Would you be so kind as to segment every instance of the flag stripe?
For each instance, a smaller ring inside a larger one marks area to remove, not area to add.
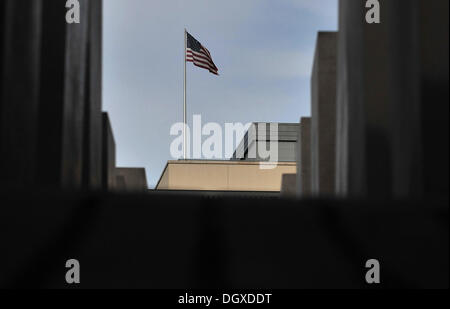
[[[187,55],[190,56],[190,54],[193,58],[202,59],[205,61],[206,61],[212,65],[214,67],[215,67],[214,62],[213,64],[212,59],[203,53],[198,53],[194,51],[188,49],[187,51]]]
[[[212,69],[216,69],[216,68],[212,66],[210,62],[204,60],[196,57],[190,57],[192,58],[188,58],[186,59],[190,59],[194,62],[198,62],[202,63],[206,65],[209,65]]]
[[[218,71],[210,66],[201,62],[190,60],[186,60],[189,62],[193,62],[194,64],[195,65],[199,67],[207,69],[211,72],[213,73],[217,73]]]
[[[210,72],[216,75],[218,75],[218,72],[209,68],[209,67],[202,65],[198,63],[194,63],[195,66],[206,69]]]
[[[211,58],[207,55],[204,53],[200,53],[193,51],[189,49],[188,48],[187,53],[190,53],[200,57],[204,57],[206,59],[211,60]]]
[[[211,56],[209,50],[203,46],[200,47],[209,55],[207,56]]]
[[[218,70],[212,62],[208,59],[203,56],[199,56],[188,52],[187,61],[192,62],[195,64],[197,64],[202,65],[199,67],[205,68],[211,71],[213,71],[217,73]]]
[[[187,52],[188,57],[189,55],[193,57],[201,58],[207,61],[210,61],[210,58],[207,57],[203,54],[194,53],[190,51]]]
[[[216,73],[218,72],[217,69],[211,67],[210,65],[206,64],[203,62],[191,60],[188,59],[187,61],[189,62],[193,62],[194,64],[195,65],[196,65],[203,68],[208,69],[208,70]]]
[[[210,61],[211,60],[207,58],[203,55],[199,55],[191,53],[188,51],[186,59],[191,59],[194,61],[203,62],[201,63],[208,64],[212,69],[217,70],[217,69],[214,64],[214,63]]]

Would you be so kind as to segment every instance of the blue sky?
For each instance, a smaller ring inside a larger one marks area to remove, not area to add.
[[[156,184],[167,161],[172,159],[170,155],[170,145],[175,137],[169,135],[170,127],[183,119],[183,55],[184,41],[183,32],[185,28],[210,51],[220,74],[216,76],[188,62],[188,123],[192,122],[192,114],[201,114],[203,123],[216,122],[222,125],[226,122],[298,122],[300,117],[310,115],[310,78],[317,31],[323,30],[328,31],[337,29],[337,0],[109,0],[104,2],[103,91],[103,109],[109,113],[115,137],[117,165],[123,167],[145,167],[150,189]]]

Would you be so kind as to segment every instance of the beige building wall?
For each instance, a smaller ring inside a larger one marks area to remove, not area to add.
[[[273,164],[274,169],[260,169],[260,162],[236,161],[199,161],[201,160],[183,161],[169,161],[156,187],[156,190],[199,190],[222,191],[280,191],[281,186],[282,174],[296,174],[296,162],[280,162]],[[262,163],[267,165],[269,163]]]

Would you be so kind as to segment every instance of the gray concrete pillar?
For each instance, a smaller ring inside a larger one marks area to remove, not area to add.
[[[282,175],[281,184],[281,190],[280,192],[283,197],[294,197],[296,196],[297,180],[297,175],[295,174],[284,174]]]
[[[103,131],[102,142],[102,184],[103,190],[108,191],[114,190],[116,186],[116,176],[115,172],[116,166],[116,148],[112,129],[108,115],[105,111],[102,116]]]
[[[35,187],[39,186],[70,189],[80,189],[85,183],[85,188],[94,189],[101,187],[101,137],[102,133],[101,114],[101,44],[102,4],[101,0],[80,0],[81,19],[79,24],[67,24],[65,17],[67,10],[64,4],[56,4],[52,1],[34,0],[4,0],[0,5],[0,16],[2,24],[0,31],[1,48],[0,57],[0,165],[2,172],[0,179],[3,186],[21,187]]]
[[[38,124],[40,56],[41,38],[42,1],[5,0],[0,3],[0,21],[2,25],[0,29],[0,169],[0,183],[3,188],[27,187],[33,186],[37,162],[36,157],[36,141]]]
[[[311,195],[311,118],[307,117],[302,117],[300,120],[300,129],[298,141],[299,147],[298,145],[297,168],[297,181],[298,195],[302,197]]]
[[[336,62],[337,32],[318,32],[311,82],[311,183],[312,195],[335,195],[335,151],[336,129]]]
[[[118,183],[118,190],[122,189],[128,192],[144,192],[148,191],[148,187],[146,177],[145,168],[116,168],[115,172],[117,177],[116,180]]]
[[[102,0],[88,1],[89,6],[88,21],[89,24],[86,61],[87,61],[85,88],[84,125],[83,166],[83,186],[88,189],[99,189],[102,185],[102,94]]]
[[[337,124],[336,191],[345,196],[378,197],[418,197],[435,193],[448,195],[448,1],[440,0],[429,1],[415,0],[380,1],[381,24],[367,24],[365,20],[366,9],[362,1],[341,0],[339,6],[338,75],[337,102]],[[437,134],[443,138],[436,139]]]
[[[88,29],[88,0],[80,1],[81,15],[81,24],[67,24],[65,19],[66,9],[64,5],[56,5],[51,1],[43,1],[42,37],[40,75],[41,86],[40,91],[38,152],[39,162],[37,180],[39,185],[69,189],[81,189],[82,179],[83,153],[83,138],[86,65]]]
[[[421,134],[423,138],[422,164],[423,190],[427,196],[449,196],[449,190],[449,91],[449,1],[443,0],[420,0],[418,9],[414,12],[419,16],[420,24],[419,36],[420,74],[420,88]],[[402,9],[399,4],[398,9]]]

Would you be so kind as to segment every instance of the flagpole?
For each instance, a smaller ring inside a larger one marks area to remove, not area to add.
[[[187,119],[186,114],[187,116],[186,97],[186,61],[187,41],[187,32],[185,27],[184,32],[184,56],[183,54],[184,60],[184,94],[183,115],[183,125],[184,123],[183,130],[183,148],[184,160],[186,160],[187,147],[186,138],[186,133]]]

